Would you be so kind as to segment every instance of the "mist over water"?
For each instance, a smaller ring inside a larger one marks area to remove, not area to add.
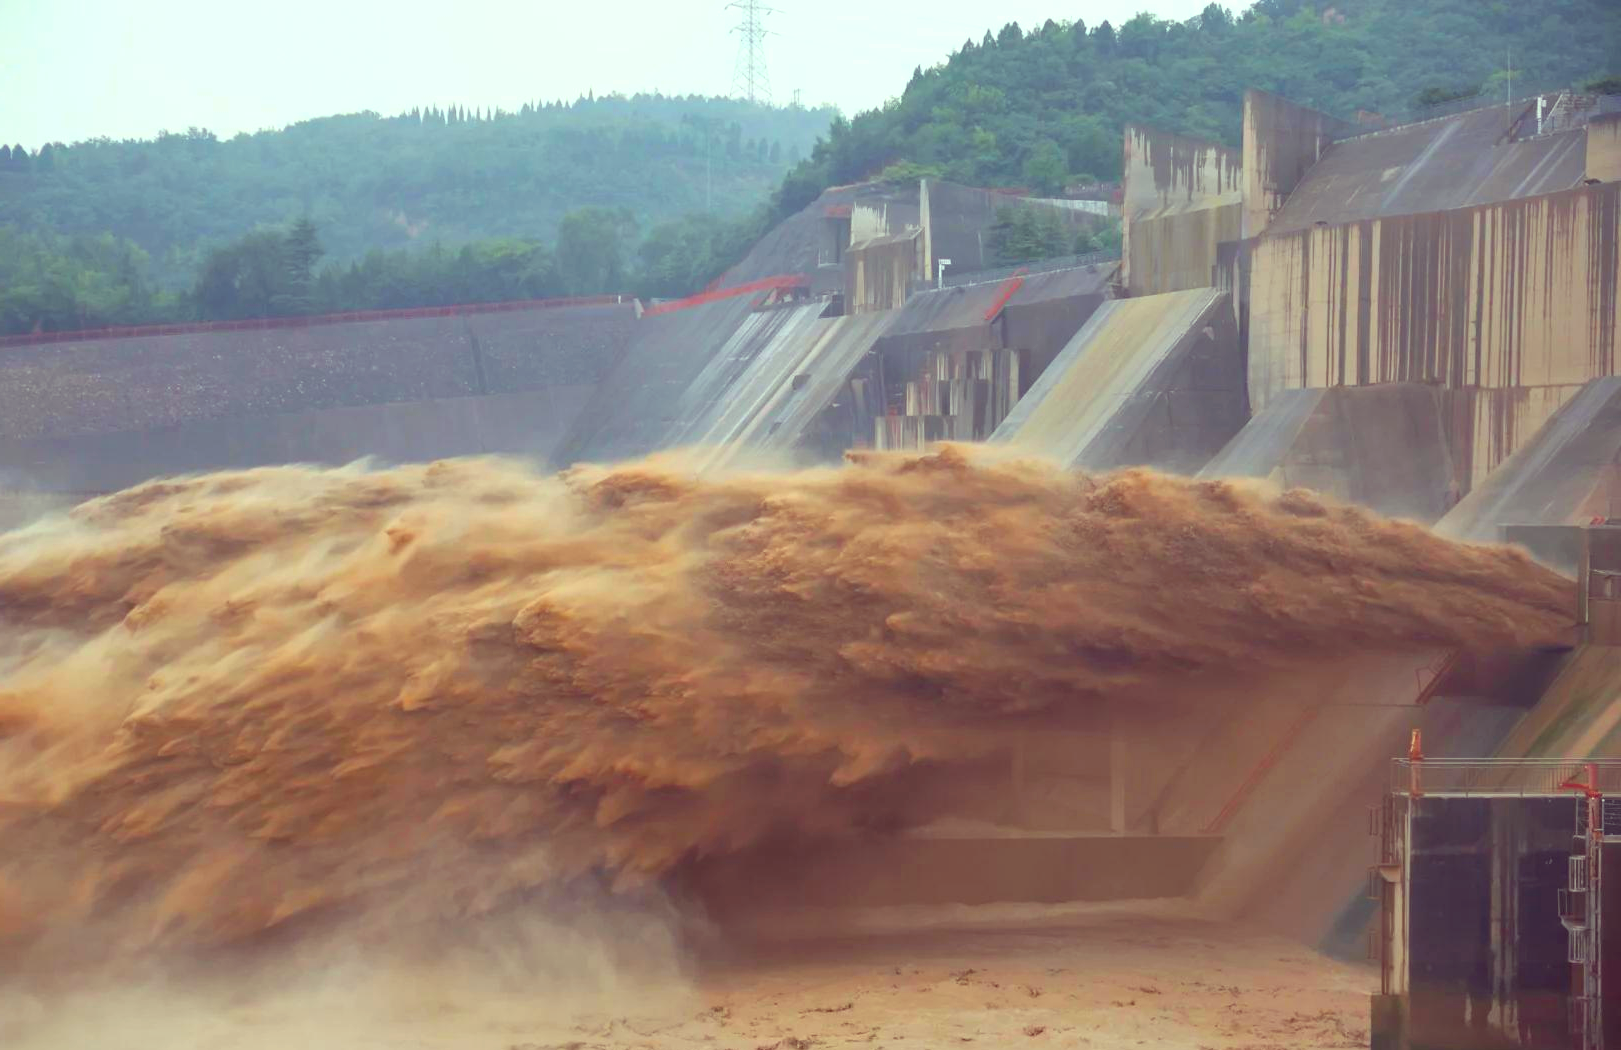
[[[0,537],[0,609],[7,622],[0,679],[0,957],[13,974],[178,954],[284,952],[312,938],[379,944],[412,929],[429,951],[443,933],[522,906],[542,915],[617,914],[641,925],[612,943],[662,942],[663,970],[679,970],[675,917],[660,913],[659,878],[692,857],[737,852],[772,836],[811,837],[904,826],[939,815],[929,777],[984,756],[988,729],[1011,719],[1060,721],[1097,703],[1196,692],[1204,684],[1360,652],[1532,645],[1552,641],[1570,623],[1571,585],[1511,548],[1465,546],[1305,494],[1131,471],[1090,479],[1043,463],[948,446],[925,455],[860,455],[841,468],[697,477],[681,454],[548,476],[508,460],[466,460],[384,470],[283,467],[150,483]]]

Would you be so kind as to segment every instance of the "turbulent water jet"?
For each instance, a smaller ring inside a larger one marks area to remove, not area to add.
[[[840,469],[696,477],[680,455],[546,476],[511,461],[467,460],[382,470],[281,467],[152,483],[79,506],[69,517],[0,536],[0,607],[6,619],[0,721],[0,944],[42,958],[94,935],[111,952],[235,943],[305,920],[394,923],[486,913],[523,894],[592,872],[633,885],[695,856],[741,850],[774,833],[810,837],[931,817],[923,772],[983,757],[986,729],[1011,718],[1063,720],[1065,713],[1353,651],[1524,646],[1553,642],[1570,623],[1571,585],[1511,548],[1466,546],[1307,495],[1130,471],[1094,478],[948,446],[925,455],[861,455]]]

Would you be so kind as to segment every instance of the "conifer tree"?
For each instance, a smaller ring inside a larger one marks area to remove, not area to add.
[[[1106,57],[1111,56],[1114,52],[1116,41],[1116,34],[1111,24],[1105,19],[1092,33],[1092,38],[1099,55]]]

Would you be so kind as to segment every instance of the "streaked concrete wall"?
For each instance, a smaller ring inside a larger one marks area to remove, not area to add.
[[[1128,290],[1134,296],[1148,295],[1210,287],[1222,283],[1216,274],[1219,245],[1240,239],[1243,209],[1238,194],[1228,194],[1187,205],[1168,205],[1128,220],[1131,230],[1129,250],[1122,256]]]
[[[929,353],[920,372],[899,386],[902,399],[899,412],[874,418],[873,448],[881,449],[920,449],[933,442],[945,440],[980,441],[987,439],[1013,408],[1023,387],[1020,351],[998,348]]]
[[[1330,145],[1332,138],[1352,131],[1353,125],[1261,91],[1249,90],[1244,98],[1242,166],[1244,183],[1242,236],[1249,239],[1261,234],[1289,194]]]
[[[1452,507],[1461,488],[1451,454],[1453,393],[1423,384],[1382,384],[1374,386],[1301,389],[1282,392],[1201,470],[1200,477],[1262,477],[1283,488],[1303,487],[1386,514],[1433,523]]]
[[[1621,377],[1604,377],[1585,384],[1540,429],[1436,526],[1439,533],[1461,541],[1496,542],[1502,538],[1502,525],[1555,525],[1580,523],[1596,516],[1609,518],[1621,511],[1621,399]]]
[[[1467,478],[1477,481],[1506,458],[1589,379],[1614,374],[1621,322],[1617,312],[1621,184],[1614,183],[1454,211],[1401,216],[1299,230],[1260,239],[1254,247],[1250,304],[1249,393],[1257,412],[1279,391],[1292,388],[1400,382],[1435,383],[1469,393],[1459,399],[1460,458],[1468,462]]]
[[[852,245],[845,255],[845,311],[850,314],[897,309],[904,305],[913,282],[924,278],[921,231],[907,233]]]
[[[1130,125],[1124,131],[1124,176],[1122,188],[1123,281],[1133,296],[1211,287],[1218,243],[1236,239],[1240,235],[1242,176],[1238,153],[1219,144]]]
[[[1122,187],[1123,209],[1129,215],[1177,204],[1188,204],[1214,196],[1240,192],[1242,188],[1241,158],[1238,152],[1217,143],[1128,124],[1124,131],[1124,177]]]
[[[1621,181],[1621,112],[1593,118],[1588,125],[1586,139],[1586,177],[1604,182]]]
[[[857,200],[851,210],[850,241],[851,246],[877,238],[921,227],[920,205],[910,200],[898,200],[887,197]]]
[[[1070,465],[1095,472],[1142,464],[1185,473],[1197,470],[1231,438],[1244,423],[1243,370],[1233,323],[1224,293],[1208,288],[1110,301],[1089,319],[998,428],[990,440],[1015,444]]]

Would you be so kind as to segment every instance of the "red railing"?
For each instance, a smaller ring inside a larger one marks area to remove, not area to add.
[[[1203,834],[1219,834],[1254,790],[1317,716],[1320,707],[1308,707],[1287,729],[1283,735],[1250,771],[1237,790],[1218,813],[1203,829]],[[1416,694],[1412,706],[1424,705],[1431,699],[1438,685],[1460,655],[1455,649],[1440,653],[1426,665],[1414,670]],[[1452,727],[1450,724],[1438,736],[1447,737]],[[1427,681],[1422,676],[1427,672],[1431,675]],[[1459,715],[1454,711],[1453,719]]]
[[[1418,693],[1415,701],[1416,705],[1424,705],[1431,699],[1447,673],[1459,659],[1461,654],[1457,649],[1442,652],[1428,664],[1414,671]],[[1427,671],[1431,675],[1427,681],[1423,677]]]
[[[788,274],[769,277],[727,288],[702,292],[684,299],[654,305],[645,310],[643,316],[654,316],[689,308],[737,296],[767,291],[809,287],[808,277],[798,274]]]
[[[1222,808],[1207,824],[1202,830],[1202,834],[1211,835],[1221,833],[1229,822],[1260,783],[1317,716],[1320,708],[1310,707],[1305,710],[1290,724],[1282,735],[1251,770]]]
[[[1021,268],[1007,281],[991,306],[985,311],[984,318],[986,322],[993,321],[1022,285],[1025,279],[1025,271]]]
[[[0,348],[96,340],[220,332],[297,328],[357,322],[410,319],[629,303],[633,297],[618,295],[591,296],[452,305],[448,306],[362,311],[319,315],[259,318],[246,320],[139,326],[124,326],[95,329],[0,336]]]

